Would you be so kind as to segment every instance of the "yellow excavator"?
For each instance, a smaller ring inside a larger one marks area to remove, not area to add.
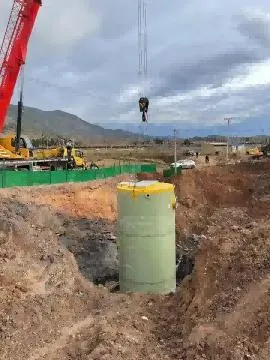
[[[257,159],[263,156],[263,152],[262,152],[261,148],[256,146],[257,147],[249,148],[247,149],[246,154],[250,156],[255,159]]]

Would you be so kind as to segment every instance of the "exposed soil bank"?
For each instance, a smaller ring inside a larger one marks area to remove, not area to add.
[[[186,277],[175,295],[157,296],[112,294],[102,286],[95,286],[87,280],[92,278],[86,261],[94,261],[95,257],[92,245],[96,246],[96,253],[103,254],[103,244],[115,241],[116,195],[115,187],[118,180],[60,187],[1,190],[0,256],[0,358],[12,360],[128,359],[237,360],[249,359],[268,360],[270,356],[269,338],[270,250],[270,163],[235,166],[227,168],[215,167],[186,173],[174,180],[179,201],[177,213],[178,246],[181,255],[194,251],[195,262],[192,274]],[[105,257],[102,265],[97,264],[95,276],[99,276],[100,267],[109,260]],[[186,267],[194,265],[187,261]]]

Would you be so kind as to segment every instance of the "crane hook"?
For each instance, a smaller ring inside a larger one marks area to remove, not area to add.
[[[141,97],[139,100],[139,108],[141,113],[142,111],[142,120],[143,122],[147,122],[147,115],[149,104],[149,99],[146,97]]]

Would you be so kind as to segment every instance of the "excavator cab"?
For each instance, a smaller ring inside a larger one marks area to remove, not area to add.
[[[87,167],[87,160],[84,155],[84,153],[80,150],[73,147],[73,143],[70,141],[68,141],[64,149],[63,156],[64,157],[68,159],[70,169],[71,168],[81,168],[86,169]]]

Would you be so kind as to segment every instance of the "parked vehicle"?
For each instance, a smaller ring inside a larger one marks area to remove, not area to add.
[[[183,159],[185,160],[180,160],[175,163],[173,163],[170,165],[172,168],[177,167],[181,167],[183,169],[192,169],[196,167],[196,165],[195,161],[188,159]]]

